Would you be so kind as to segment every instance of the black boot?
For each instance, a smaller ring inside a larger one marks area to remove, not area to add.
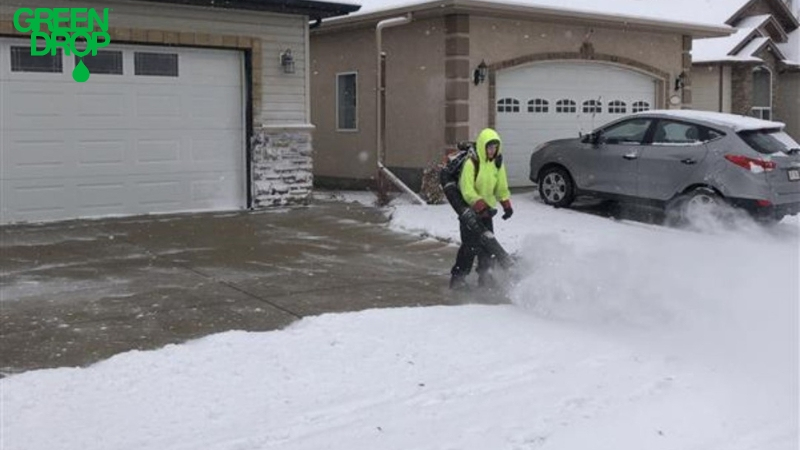
[[[449,285],[450,289],[455,290],[463,291],[469,289],[469,286],[466,280],[466,276],[462,275],[451,275],[450,283]]]

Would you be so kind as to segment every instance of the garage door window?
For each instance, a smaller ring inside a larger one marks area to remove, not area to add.
[[[134,59],[134,75],[153,76],[179,77],[178,55],[169,53],[159,53],[135,52]]]
[[[533,99],[528,102],[527,112],[532,113],[549,113],[549,102],[544,99]]]
[[[563,99],[556,102],[556,113],[576,113],[577,111],[576,102],[572,100],[567,99]]]
[[[48,54],[40,56],[32,56],[30,47],[15,46],[11,46],[11,72],[29,72],[52,73],[61,73],[63,69],[62,50],[58,49],[55,55]]]
[[[613,114],[625,114],[627,111],[627,106],[625,102],[619,100],[615,100],[608,103],[608,113]]]
[[[632,108],[632,112],[634,113],[646,111],[650,110],[650,105],[648,102],[642,101],[638,101],[633,103]]]
[[[602,103],[598,100],[588,100],[583,102],[582,109],[583,107],[583,113],[602,113]]]
[[[92,75],[99,74],[123,75],[123,57],[121,51],[107,51],[99,50],[94,57],[90,54],[83,57],[82,60],[89,71]],[[75,56],[75,62],[76,66],[81,61],[81,57]]]
[[[520,104],[519,100],[512,98],[505,98],[498,101],[497,108],[498,113],[518,113],[520,110]]]

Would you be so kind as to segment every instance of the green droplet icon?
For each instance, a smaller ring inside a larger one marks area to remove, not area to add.
[[[82,60],[75,67],[72,73],[73,79],[77,82],[81,83],[86,81],[90,78],[90,73],[88,69],[85,65]]]

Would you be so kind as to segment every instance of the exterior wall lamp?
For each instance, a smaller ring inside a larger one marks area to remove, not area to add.
[[[476,86],[484,82],[486,79],[488,71],[488,67],[483,59],[474,71],[473,76],[473,81]]]
[[[674,90],[677,91],[683,88],[685,84],[686,73],[683,71],[676,77],[675,81],[675,85]]]
[[[283,72],[287,74],[291,74],[295,73],[295,64],[291,49],[286,49],[285,51],[281,52],[280,57],[280,64],[283,69]]]

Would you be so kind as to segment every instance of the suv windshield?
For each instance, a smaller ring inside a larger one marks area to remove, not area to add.
[[[750,130],[740,132],[739,135],[750,147],[759,152],[765,154],[772,154],[780,152],[788,153],[794,151],[800,151],[800,145],[785,132],[777,130]]]

